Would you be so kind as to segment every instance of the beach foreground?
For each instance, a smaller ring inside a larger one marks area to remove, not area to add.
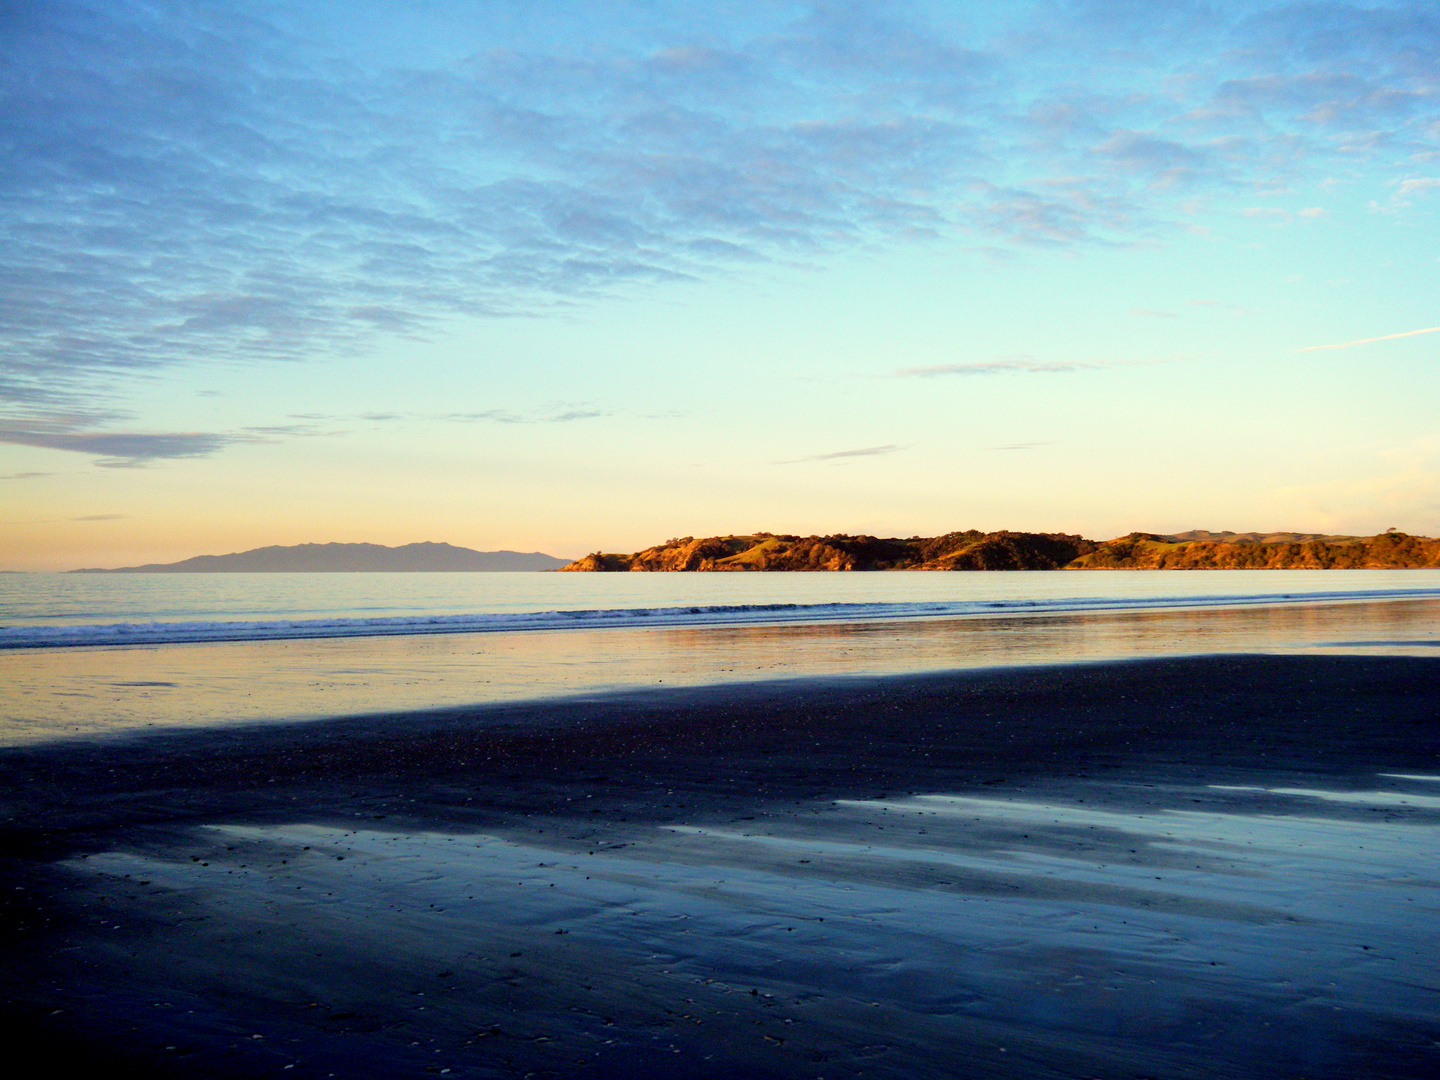
[[[1215,657],[651,691],[434,712],[34,745],[2,751],[4,999],[10,1046],[117,1075],[355,1077],[1428,1077],[1440,1074],[1440,863],[1440,659],[1346,656]]]

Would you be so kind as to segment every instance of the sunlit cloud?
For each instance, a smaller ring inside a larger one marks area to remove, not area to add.
[[[1440,178],[1430,177],[1406,179],[1399,183],[1393,198],[1398,201],[1408,202],[1419,194],[1426,193],[1440,187]]]

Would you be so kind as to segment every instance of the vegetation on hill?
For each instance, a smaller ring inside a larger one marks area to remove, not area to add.
[[[764,533],[697,538],[684,536],[631,555],[595,553],[562,568],[571,571],[862,571],[903,569],[956,570],[1058,569],[1095,548],[1094,543],[1077,536],[1062,534],[1040,534],[1005,531],[988,533],[973,530],[929,538],[879,538],[863,535],[798,536]]]
[[[633,554],[593,553],[560,569],[574,572],[983,570],[1122,569],[1295,569],[1440,567],[1440,541],[1392,531],[1372,538],[1290,533],[1250,534],[1195,532],[1175,535],[1136,533],[1101,543],[1075,535],[970,530],[929,538],[879,538],[863,535],[797,536],[766,533],[677,538]]]
[[[1095,550],[1076,559],[1070,568],[1079,569],[1348,569],[1423,568],[1440,566],[1440,541],[1397,532],[1390,532],[1371,537],[1316,537],[1300,539],[1281,538],[1286,534],[1274,534],[1277,538],[1254,539],[1230,533],[1231,540],[1184,540],[1176,536],[1135,533],[1099,545]]]

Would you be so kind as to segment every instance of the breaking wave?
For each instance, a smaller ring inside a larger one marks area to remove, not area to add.
[[[1440,597],[1440,588],[1200,596],[1056,598],[919,602],[799,603],[712,605],[467,614],[224,621],[150,621],[76,625],[0,626],[0,649],[138,645],[415,635],[610,628],[670,628],[811,622],[842,622],[945,617],[1042,615],[1125,610],[1131,611],[1432,598]]]

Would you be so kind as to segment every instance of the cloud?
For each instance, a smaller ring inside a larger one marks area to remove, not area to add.
[[[539,422],[558,423],[564,423],[588,419],[600,418],[609,414],[596,410],[570,410],[546,418]]]
[[[953,236],[1001,258],[1015,250],[1145,243],[1182,226],[1197,196],[1232,207],[1252,192],[1329,176],[1339,156],[1404,170],[1433,146],[1440,23],[1430,3],[1242,5],[1069,2],[1004,6],[972,24],[901,2],[754,5],[655,3],[637,23],[604,3],[554,16],[527,4],[429,5],[335,20],[321,3],[112,4],[51,0],[8,10],[0,78],[6,249],[0,268],[0,405],[45,417],[117,400],[126,378],[174,365],[271,363],[369,350],[388,337],[434,334],[452,318],[532,314],[622,291],[731,274],[750,264],[802,262],[916,237]],[[1400,182],[1394,210],[1428,190],[1424,177]]]
[[[1428,177],[1418,177],[1396,182],[1395,189],[1392,193],[1388,205],[1382,207],[1378,204],[1373,204],[1375,209],[1391,213],[1410,207],[1419,196],[1428,196],[1431,192],[1440,187],[1440,178]]]
[[[886,455],[900,451],[905,448],[895,444],[840,451],[807,456],[800,458],[774,462],[774,464],[790,464]]]
[[[277,425],[262,425],[246,426],[240,430],[245,434],[244,441],[261,442],[270,442],[281,437],[305,437],[328,436],[342,433],[334,430],[323,430],[310,423],[296,423]]]
[[[495,422],[505,424],[535,424],[564,423],[604,417],[611,414],[601,410],[585,408],[566,408],[559,411],[521,414],[499,409],[486,410],[478,412],[445,414],[436,418],[457,422]]]
[[[69,519],[78,522],[94,522],[120,520],[127,518],[125,514],[108,513],[110,514],[99,514],[83,516]]]
[[[952,376],[978,376],[1011,373],[1032,373],[1039,374],[1068,373],[1076,371],[1097,369],[1102,365],[1079,362],[1043,362],[1027,360],[999,360],[986,362],[960,363],[900,369],[892,373],[896,378]]]
[[[1398,185],[1396,194],[1401,197],[1405,197],[1421,192],[1427,192],[1440,186],[1440,178],[1424,177],[1426,178],[1414,178],[1401,181]]]
[[[46,472],[27,471],[8,474],[0,475],[0,481],[8,481],[29,479],[46,477],[54,474]]]
[[[1292,211],[1284,208],[1260,206],[1256,207],[1245,207],[1239,212],[1244,216],[1260,222],[1264,222],[1274,229],[1293,224],[1296,220],[1309,221],[1327,216],[1326,210],[1321,207],[1310,207]]]
[[[509,425],[567,423],[610,416],[611,412],[587,405],[559,404],[526,412],[497,408],[468,412],[436,413],[370,412],[352,415],[306,414],[290,414],[295,423],[243,427],[236,441],[268,441],[267,437],[305,437],[330,436],[346,433],[332,425],[361,422],[379,424],[451,422],[456,423],[497,423]]]
[[[1087,181],[1045,181],[1037,185],[1043,192],[1013,187],[1001,187],[980,180],[973,184],[974,197],[961,209],[962,219],[973,229],[1013,244],[1055,248],[1087,245],[1112,246],[1126,241],[1116,237],[1136,237],[1151,225],[1133,200],[1099,190],[1100,185]]]
[[[96,463],[105,467],[138,467],[156,460],[197,458],[210,455],[235,442],[252,441],[243,437],[211,433],[96,432],[92,431],[44,431],[0,427],[0,443],[4,443],[84,453],[100,458]]]
[[[985,449],[996,451],[1017,451],[1033,449],[1043,446],[1052,445],[1047,441],[1041,441],[1037,442],[1030,442],[1009,444],[1005,445],[988,447]]]
[[[1145,177],[1148,184],[1160,187],[1170,187],[1188,184],[1211,172],[1215,166],[1210,152],[1206,149],[1188,146],[1149,132],[1123,131],[1115,133],[1092,151],[1122,170]]]
[[[1440,327],[1434,327],[1356,340],[1341,343],[1307,347],[1297,350],[1297,352],[1316,351],[1338,349],[1384,341],[1440,332]]]

